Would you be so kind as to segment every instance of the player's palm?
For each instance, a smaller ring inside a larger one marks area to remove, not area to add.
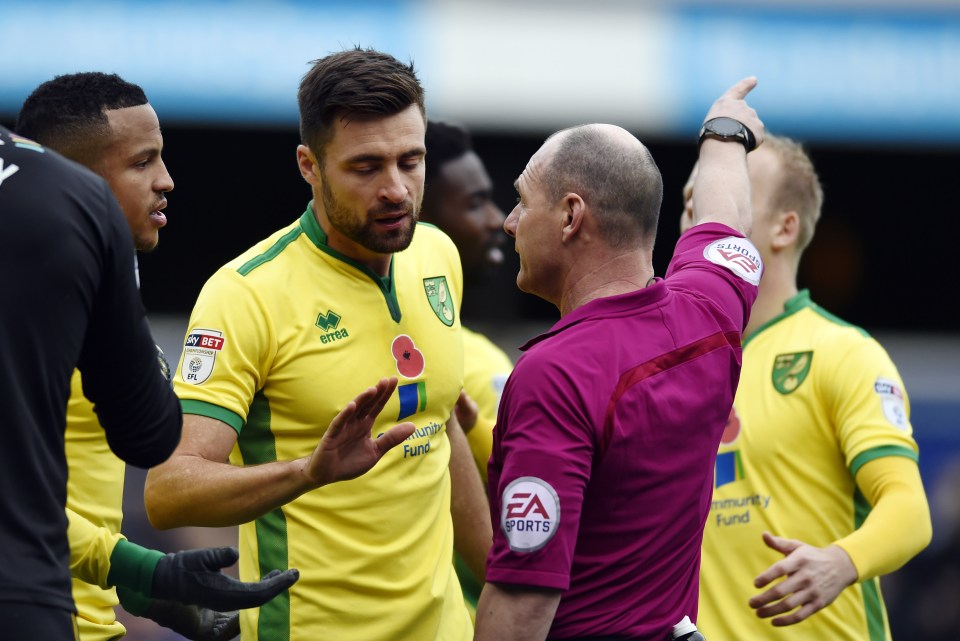
[[[414,423],[406,422],[395,426],[376,438],[371,438],[371,431],[377,418],[397,386],[397,377],[383,378],[373,387],[367,389],[346,405],[332,421],[314,452],[306,462],[304,473],[319,486],[338,481],[356,478],[371,469],[386,452],[405,440],[415,429]]]

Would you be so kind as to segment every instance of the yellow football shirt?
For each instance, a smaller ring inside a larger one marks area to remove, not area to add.
[[[478,404],[478,416],[476,424],[466,435],[485,488],[487,480],[487,466],[492,448],[493,432],[502,391],[513,366],[511,359],[495,344],[483,335],[463,327],[464,356],[464,390]],[[480,582],[460,558],[455,556],[455,565],[467,605],[473,618],[482,587]]]
[[[487,466],[492,448],[492,430],[495,424],[502,391],[513,367],[513,363],[506,353],[485,336],[463,327],[464,356],[464,388],[467,393],[478,405],[478,419],[474,429],[467,433],[467,438],[485,486],[487,479]]]
[[[286,595],[240,615],[244,640],[310,639],[456,640],[472,638],[472,627],[452,565],[453,530],[450,512],[449,442],[444,428],[463,383],[463,349],[458,311],[462,293],[462,277],[456,250],[447,236],[432,226],[418,224],[411,247],[394,255],[388,280],[328,247],[310,206],[300,219],[257,245],[216,272],[205,285],[193,311],[174,385],[186,413],[206,415],[229,423],[240,434],[230,461],[241,466],[302,457],[313,451],[330,421],[349,400],[382,377],[398,376],[400,385],[374,426],[374,434],[406,419],[416,423],[416,432],[361,477],[308,492],[287,505],[240,527],[240,577],[250,582],[273,568],[298,567],[302,576]]]
[[[73,524],[78,516],[98,528],[104,528],[115,536],[121,529],[125,464],[110,449],[91,402],[83,396],[80,372],[75,370],[71,382],[71,393],[67,407],[67,420],[65,434],[65,450],[68,466],[67,507],[77,515],[72,517],[69,533],[72,549],[81,542],[73,540],[82,531]],[[105,641],[123,636],[125,628],[116,618],[114,607],[119,604],[115,588],[105,589],[75,578],[71,581],[73,596],[78,611],[77,622],[83,641]],[[107,556],[101,561],[108,570],[113,541],[111,545],[87,546],[91,550],[102,550]]]
[[[746,604],[757,592],[752,579],[784,556],[762,543],[763,530],[821,547],[841,539],[859,527],[871,509],[857,488],[853,477],[863,464],[880,456],[918,457],[909,417],[909,404],[900,376],[885,350],[863,331],[836,318],[811,302],[805,290],[786,303],[783,313],[756,331],[744,344],[742,372],[734,406],[722,440],[716,464],[714,497],[704,533],[698,626],[710,641],[752,639],[881,641],[891,638],[877,578],[849,586],[831,605],[799,624],[776,629]]]

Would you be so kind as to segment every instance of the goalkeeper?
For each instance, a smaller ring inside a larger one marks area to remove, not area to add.
[[[199,550],[166,556],[134,545],[120,535],[125,465],[110,449],[91,402],[84,397],[80,375],[74,371],[68,405],[65,444],[69,473],[67,506],[74,596],[79,634],[84,641],[105,641],[122,637],[126,630],[116,618],[114,607],[120,603],[133,614],[145,616],[191,639],[230,639],[238,634],[236,608],[256,607],[285,590],[298,579],[296,569],[264,577],[259,583],[243,584],[218,571],[236,562],[236,553],[228,548]],[[174,185],[161,157],[163,141],[157,117],[141,88],[116,76],[100,73],[77,73],[57,77],[39,86],[25,101],[17,121],[18,133],[53,149],[105,177],[121,207],[138,251],[150,251],[157,246],[159,229],[165,225],[166,194]],[[160,365],[169,381],[169,369],[159,353]]]

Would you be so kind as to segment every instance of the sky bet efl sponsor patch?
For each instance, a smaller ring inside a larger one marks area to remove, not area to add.
[[[705,258],[718,265],[725,267],[735,274],[753,285],[758,286],[763,272],[763,267],[758,250],[747,238],[728,237],[709,244],[704,250],[703,254]]]
[[[901,430],[906,430],[908,426],[908,420],[907,413],[903,391],[900,388],[894,381],[883,378],[878,378],[874,385],[874,391],[877,393],[881,400],[883,412],[888,421]]]
[[[217,355],[222,349],[226,340],[221,331],[208,329],[192,329],[188,334],[184,346],[181,369],[181,377],[184,382],[195,384],[201,384],[207,380],[212,373]]]
[[[501,518],[501,527],[506,536],[511,550],[515,552],[527,553],[542,549],[555,534],[560,520],[560,507],[557,493],[549,484],[539,478],[526,476],[516,479],[507,486],[502,495]]]

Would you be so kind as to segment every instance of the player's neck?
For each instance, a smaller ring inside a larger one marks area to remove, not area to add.
[[[748,338],[758,329],[784,312],[785,304],[799,292],[796,283],[796,269],[786,261],[772,261],[765,264],[765,271],[761,280],[758,297],[751,310],[750,319],[744,333],[744,338]]]

